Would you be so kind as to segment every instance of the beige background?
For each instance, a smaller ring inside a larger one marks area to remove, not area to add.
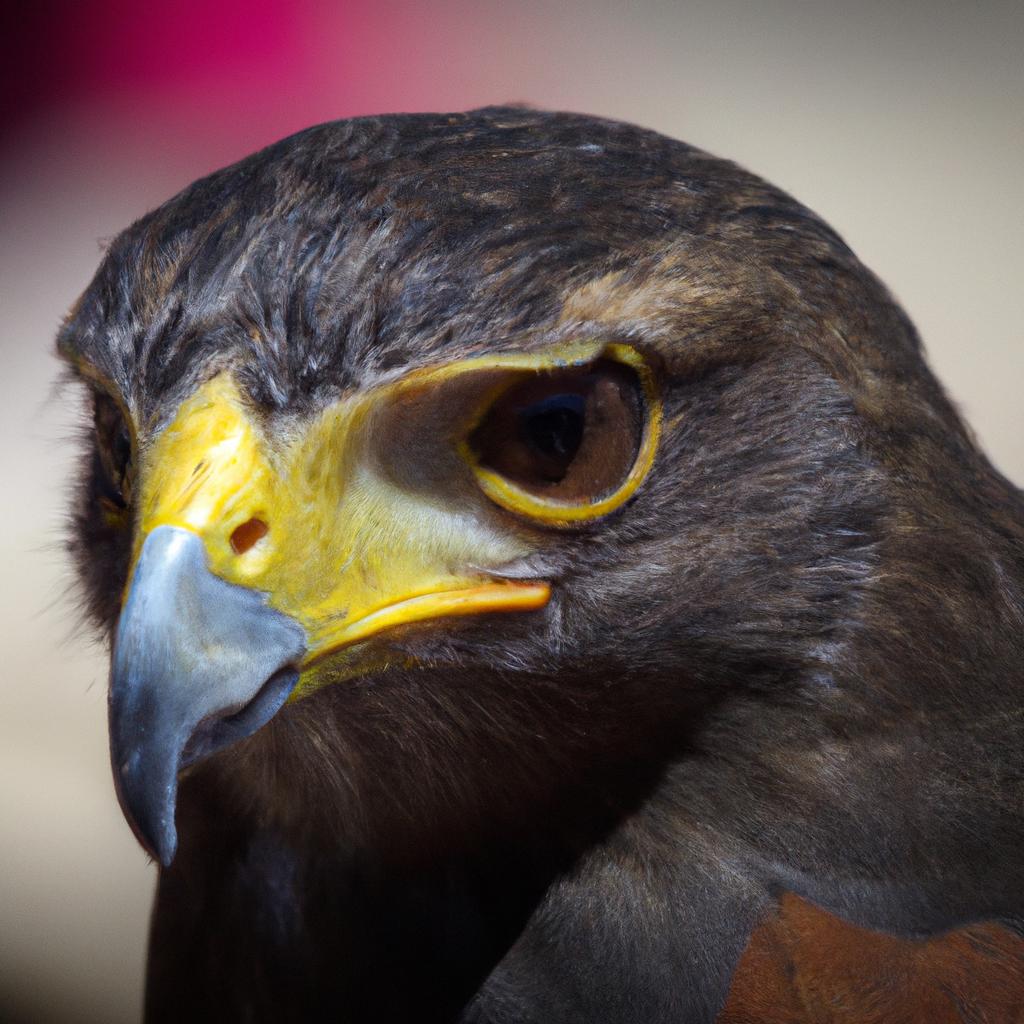
[[[0,698],[0,1019],[126,1022],[138,1018],[146,920],[154,873],[119,817],[105,759],[104,655],[76,633],[69,571],[61,551],[62,520],[77,424],[75,395],[53,390],[59,367],[51,356],[52,336],[62,313],[86,283],[99,259],[100,242],[188,181],[291,128],[329,116],[394,109],[456,109],[512,99],[637,121],[735,159],[786,188],[829,220],[902,300],[925,337],[931,361],[998,466],[1019,484],[1024,482],[1024,326],[1024,4],[771,3],[520,4],[487,2],[429,5],[415,14],[385,3],[375,24],[346,25],[340,7],[324,6],[315,44],[327,67],[334,33],[354,36],[368,62],[332,95],[329,76],[315,91],[283,96],[264,123],[253,109],[241,129],[227,117],[193,128],[173,90],[152,99],[144,117],[120,95],[49,110],[21,128],[0,166],[0,487],[0,618],[4,640]]]

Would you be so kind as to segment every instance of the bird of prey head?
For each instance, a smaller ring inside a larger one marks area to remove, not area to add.
[[[407,1005],[379,984],[383,961],[400,966],[420,1020],[707,1020],[718,1010],[749,932],[784,890],[857,924],[910,936],[1023,913],[1021,769],[1024,518],[1021,495],[988,465],[925,365],[914,329],[890,296],[829,227],[788,196],[730,163],[631,125],[498,107],[465,114],[367,118],[313,127],[196,183],[120,235],[59,334],[59,352],[89,387],[95,423],[75,512],[74,544],[93,616],[111,639],[110,722],[114,780],[128,822],[165,868],[153,943],[189,947],[150,975],[166,1006],[178,978],[223,972],[222,988],[265,1008],[287,989],[292,1009],[329,990],[351,1009]],[[204,1006],[242,1006],[210,995]]]

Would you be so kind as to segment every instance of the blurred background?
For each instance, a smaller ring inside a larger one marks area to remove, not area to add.
[[[79,415],[76,393],[59,389],[51,342],[60,318],[89,280],[106,239],[195,178],[315,121],[376,112],[462,109],[510,100],[636,121],[738,161],[795,194],[831,222],[904,303],[923,334],[932,362],[998,467],[1024,484],[1024,59],[1024,4],[816,0],[633,2],[450,0],[418,4],[316,0],[71,1],[5,5],[0,174],[0,409],[2,676],[0,680],[0,1020],[125,1023],[139,1017],[148,907],[155,874],[119,816],[106,761],[104,654],[77,631],[70,572],[62,552],[62,526]]]

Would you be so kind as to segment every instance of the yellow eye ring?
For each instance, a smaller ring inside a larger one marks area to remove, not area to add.
[[[510,511],[555,526],[569,526],[597,519],[610,513],[624,504],[637,490],[649,471],[653,463],[660,435],[663,413],[661,398],[653,372],[641,354],[629,345],[612,343],[595,352],[593,362],[600,358],[623,364],[635,373],[641,386],[646,414],[637,454],[630,470],[616,490],[592,502],[567,502],[539,496],[520,486],[494,470],[482,464],[467,438],[460,445],[460,453],[470,466],[484,494],[498,505]],[[496,393],[492,393],[474,420],[473,427],[477,426],[494,402],[507,390],[514,385],[514,381],[502,386]]]

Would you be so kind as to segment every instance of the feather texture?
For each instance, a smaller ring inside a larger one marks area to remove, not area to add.
[[[528,567],[553,585],[544,612],[394,631],[374,672],[327,687],[282,711],[263,731],[191,771],[181,784],[179,858],[162,874],[153,925],[147,1019],[484,1021],[488,1023],[713,1021],[742,963],[724,1021],[871,1021],[893,988],[906,989],[893,1020],[1013,1020],[1023,992],[1020,946],[984,922],[1024,920],[1024,679],[1024,499],[986,460],[924,362],[918,337],[902,310],[831,229],[793,199],[733,164],[637,127],[582,116],[493,107],[465,114],[365,118],[313,127],[194,184],[119,236],[58,338],[60,353],[127,412],[142,451],[199,383],[228,367],[272,436],[289,436],[337,398],[424,365],[578,337],[629,341],[652,359],[665,398],[662,437],[650,474],[629,502],[597,524],[555,533],[503,520],[536,548]],[[111,630],[127,573],[132,528],[100,519],[101,465],[90,454],[72,542],[98,626]]]

